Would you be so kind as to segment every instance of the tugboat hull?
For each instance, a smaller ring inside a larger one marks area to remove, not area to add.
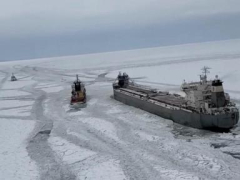
[[[86,106],[86,97],[85,93],[79,93],[77,94],[81,94],[81,96],[77,98],[76,97],[72,97],[71,99],[70,106],[72,108],[82,108]]]
[[[123,103],[146,111],[159,116],[163,118],[169,119],[176,123],[195,128],[202,129],[230,129],[235,126],[238,122],[239,117],[239,113],[237,112],[214,115],[197,113],[183,108],[174,107],[168,104],[160,103],[139,96],[127,94],[123,92],[119,89],[114,89],[114,99],[115,99]]]

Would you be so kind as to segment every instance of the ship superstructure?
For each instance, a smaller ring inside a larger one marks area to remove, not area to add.
[[[230,101],[230,97],[229,94],[224,92],[223,86],[223,82],[216,76],[214,80],[207,81],[207,74],[210,71],[207,71],[211,68],[205,67],[201,70],[203,70],[203,75],[200,76],[200,82],[188,83],[184,82],[181,87],[182,91],[184,91],[186,94],[185,100],[187,101],[187,106],[192,108],[201,113],[210,114],[223,114],[227,112],[233,113],[238,111],[235,104],[234,103]]]
[[[215,80],[211,81],[207,81],[207,75],[209,68],[205,67],[203,69],[204,74],[200,76],[200,81],[198,82],[188,83],[184,82],[181,87],[182,91],[187,95],[183,97],[177,94],[171,94],[168,92],[164,92],[138,85],[131,81],[127,74],[125,72],[123,75],[119,74],[117,79],[113,86],[115,99],[124,103],[147,111],[165,118],[170,119],[177,123],[197,128],[204,128],[209,129],[214,128],[229,129],[237,124],[239,117],[239,112],[234,103],[230,101],[230,98],[228,94],[224,92],[223,86],[223,82],[216,76]]]

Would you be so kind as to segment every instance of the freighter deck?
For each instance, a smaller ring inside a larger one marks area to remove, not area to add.
[[[187,101],[178,95],[170,94],[166,92],[154,92],[154,90],[148,89],[143,89],[140,87],[130,86],[127,88],[120,88],[119,90],[124,92],[129,93],[133,95],[136,95],[142,98],[146,98],[154,100],[159,102],[168,104],[170,105],[179,107],[184,105],[188,102]]]
[[[177,97],[176,97],[173,95],[162,95],[158,96],[158,94],[156,97],[152,97],[151,99],[162,102],[168,104],[180,107],[181,106],[187,103],[186,102],[184,99]]]

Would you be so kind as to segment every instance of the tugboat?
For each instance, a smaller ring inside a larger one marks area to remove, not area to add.
[[[72,94],[70,103],[71,107],[79,107],[84,104],[86,103],[86,91],[85,86],[79,79],[78,75],[76,75],[76,80],[73,82],[72,87],[72,92],[71,92]]]
[[[17,79],[14,75],[12,72],[11,81],[17,81]]]
[[[171,94],[168,92],[164,92],[138,85],[131,81],[126,73],[122,74],[120,72],[116,80],[113,84],[114,99],[131,106],[136,107],[164,118],[169,119],[176,123],[195,128],[201,129],[224,130],[228,130],[234,127],[238,123],[239,117],[239,111],[235,104],[230,99],[229,94],[225,93],[223,87],[223,82],[216,75],[216,79],[212,81],[207,79],[207,75],[209,68],[205,67],[203,69],[203,75],[200,76],[200,82],[188,83],[184,82],[181,87],[181,90],[186,94],[185,98],[177,94]]]

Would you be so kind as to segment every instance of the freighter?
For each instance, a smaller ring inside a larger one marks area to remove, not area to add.
[[[239,118],[239,111],[235,104],[230,99],[229,94],[225,93],[223,87],[223,82],[216,76],[215,80],[207,80],[207,73],[209,68],[205,67],[203,69],[203,75],[200,76],[200,81],[198,82],[188,83],[184,82],[181,87],[181,90],[187,95],[181,96],[177,94],[171,94],[168,92],[164,92],[154,89],[136,84],[130,79],[126,73],[119,73],[117,80],[113,83],[114,99],[131,106],[136,107],[164,118],[169,119],[176,123],[195,128],[204,129],[225,129],[225,130],[233,128],[238,122]]]

